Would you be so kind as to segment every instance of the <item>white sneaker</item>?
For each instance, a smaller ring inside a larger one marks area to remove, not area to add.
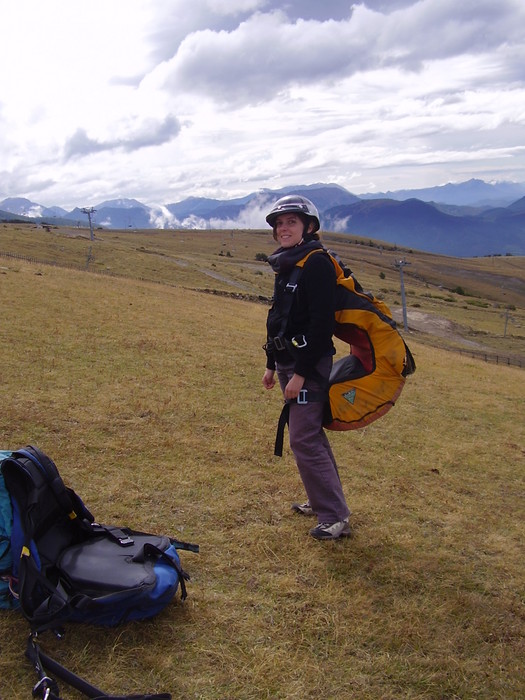
[[[303,503],[304,504],[294,503],[292,504],[291,509],[295,512],[307,516],[311,516],[315,515],[315,514],[308,500],[307,502]]]
[[[331,524],[329,523],[320,523],[314,528],[310,530],[310,535],[316,539],[320,540],[335,539],[346,536],[351,536],[351,530],[348,519]]]

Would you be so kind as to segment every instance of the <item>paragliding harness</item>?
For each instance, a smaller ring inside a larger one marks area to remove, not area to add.
[[[279,333],[271,341],[277,350],[287,349],[292,356],[297,356],[307,344],[305,336],[295,336],[290,342],[285,336],[290,312],[304,266],[311,255],[319,253],[329,256],[335,268],[337,281],[334,336],[349,345],[349,353],[334,363],[328,382],[321,380],[325,390],[314,392],[304,388],[297,398],[285,402],[279,419],[274,452],[278,456],[282,456],[284,431],[289,419],[290,403],[304,404],[314,401],[321,401],[325,404],[323,426],[330,430],[342,431],[358,429],[368,425],[382,416],[394,405],[404,386],[406,377],[415,372],[416,366],[410,350],[398,331],[388,306],[369,292],[365,292],[351,271],[343,264],[335,253],[324,248],[311,251],[296,263],[286,285],[280,306],[281,322]]]
[[[127,528],[98,524],[78,495],[64,484],[53,461],[35,446],[0,454],[0,492],[3,516],[0,525],[4,528],[2,546],[7,545],[0,561],[4,586],[0,607],[18,607],[30,624],[26,655],[40,678],[33,690],[33,696],[48,700],[60,700],[57,682],[46,674],[52,673],[90,698],[150,699],[169,700],[169,693],[119,696],[107,695],[42,652],[38,638],[44,631],[51,630],[59,637],[63,636],[62,625],[67,622],[81,622],[109,626],[132,620],[146,619],[159,613],[174,597],[180,585],[182,601],[186,596],[186,581],[190,578],[182,568],[177,549],[199,552],[198,546],[167,537],[138,532]],[[9,496],[12,513],[6,514],[6,492]]]

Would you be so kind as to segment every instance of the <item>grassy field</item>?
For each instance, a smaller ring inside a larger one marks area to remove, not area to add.
[[[64,640],[43,639],[45,649],[107,692],[169,691],[176,696],[208,700],[310,699],[397,700],[520,700],[525,696],[524,545],[525,385],[523,369],[485,363],[440,347],[460,341],[412,330],[406,335],[418,365],[394,410],[365,430],[330,436],[352,512],[353,538],[322,544],[307,536],[311,521],[291,513],[290,503],[304,495],[289,450],[282,459],[273,457],[273,442],[281,398],[262,389],[265,304],[255,300],[271,293],[271,276],[254,255],[272,251],[271,237],[253,232],[100,232],[94,243],[76,231],[24,229],[0,225],[1,368],[3,406],[0,415],[1,449],[36,444],[55,460],[65,481],[80,494],[99,520],[166,534],[200,544],[201,554],[182,553],[183,564],[191,576],[186,603],[175,602],[155,619],[108,630],[70,624]],[[523,352],[523,258],[460,261],[401,251],[412,263],[406,281],[410,309],[454,323],[459,338],[472,341],[476,332],[488,347]],[[27,698],[36,676],[23,657],[28,626],[18,613],[1,612],[0,698]],[[381,288],[392,307],[398,302],[399,276],[392,263],[398,253],[333,238],[366,287]],[[511,304],[514,322],[503,339],[501,310]],[[28,256],[51,264],[31,263],[13,255]],[[466,295],[450,291],[461,285]],[[64,688],[64,697],[79,697]]]
[[[371,289],[390,305],[398,322],[403,326],[399,271],[394,265],[403,258],[408,264],[403,268],[410,331],[421,341],[430,345],[501,356],[525,366],[525,258],[512,256],[468,259],[459,259],[394,248],[341,234],[325,234],[322,240],[349,264],[365,288]],[[0,224],[0,264],[7,254],[29,257],[43,263],[65,265],[102,274],[121,276],[252,299],[271,297],[273,276],[269,267],[261,258],[273,251],[275,245],[269,231],[97,231],[95,240],[91,241],[85,229],[45,229],[15,224]]]

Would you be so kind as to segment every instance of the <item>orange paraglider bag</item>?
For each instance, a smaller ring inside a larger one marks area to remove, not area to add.
[[[295,271],[287,284],[290,289],[295,290],[301,271],[309,256],[318,253],[328,254],[335,268],[337,279],[337,293],[334,336],[349,345],[349,353],[334,363],[326,392],[313,399],[309,393],[307,400],[321,400],[325,403],[323,424],[326,429],[340,431],[359,429],[368,425],[387,413],[395,404],[405,384],[406,378],[417,369],[411,352],[397,329],[388,306],[369,292],[365,292],[350,270],[342,265],[335,254],[325,249],[317,249],[309,253],[296,264]],[[278,424],[274,454],[282,456],[283,437],[289,414],[289,401],[284,405]],[[288,304],[291,309],[291,294],[288,299]]]
[[[336,256],[328,252],[336,270],[337,280],[336,326],[334,335],[349,346],[349,354],[335,362],[330,378],[324,425],[327,429],[340,431],[362,428],[384,415],[396,402],[404,386],[407,376],[415,371],[415,362],[404,340],[398,331],[388,306],[369,292],[365,292],[352,274],[342,266]],[[297,265],[302,268],[309,256],[305,256]]]

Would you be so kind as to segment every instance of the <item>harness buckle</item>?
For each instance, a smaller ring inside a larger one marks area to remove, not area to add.
[[[273,340],[274,346],[277,351],[282,351],[286,349],[285,343],[284,343],[282,338],[279,336],[277,336],[273,338]]]
[[[296,290],[298,285],[296,284],[298,283],[292,283],[288,282],[284,288],[285,291],[290,293],[293,294]]]
[[[306,389],[301,389],[298,395],[296,400],[297,404],[302,405],[304,405],[308,403],[308,396],[307,398],[308,390]]]
[[[124,537],[119,537],[117,538],[120,546],[125,547],[130,546],[134,544],[134,540],[131,537],[127,536],[122,536]]]
[[[58,692],[58,687],[56,683],[53,679],[48,676],[44,676],[36,683],[32,690],[33,697],[37,697],[38,693],[42,693],[43,700],[47,700],[51,697],[51,692]]]

